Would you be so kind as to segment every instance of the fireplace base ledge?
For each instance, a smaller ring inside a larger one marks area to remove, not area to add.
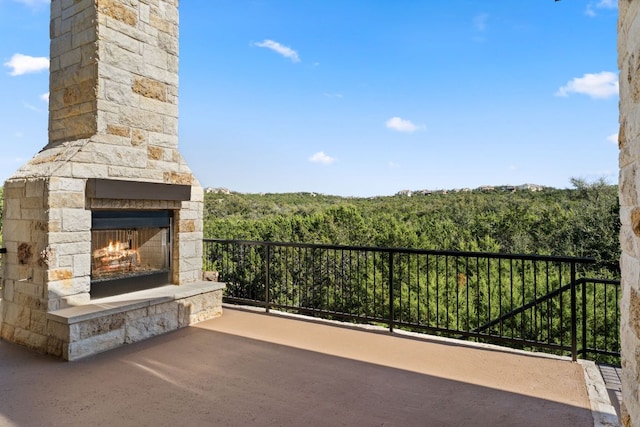
[[[177,286],[171,285],[104,298],[92,300],[87,304],[70,307],[47,313],[49,339],[47,352],[71,361],[75,360],[175,330],[201,321],[220,316],[222,312],[222,292],[225,287],[223,283],[202,281]]]

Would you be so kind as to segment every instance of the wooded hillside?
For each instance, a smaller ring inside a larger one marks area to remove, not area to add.
[[[368,198],[347,198],[306,193],[272,194],[207,193],[205,197],[205,237],[213,238],[336,244],[370,246],[555,255],[590,257],[597,259],[596,269],[602,276],[619,277],[619,220],[617,186],[608,185],[602,180],[591,183],[578,179],[572,179],[572,189],[546,189],[542,191],[489,192],[456,192]]]

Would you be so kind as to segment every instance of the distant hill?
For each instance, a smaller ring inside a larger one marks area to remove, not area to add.
[[[594,257],[598,262],[597,266],[615,276],[619,270],[619,214],[617,187],[603,182],[587,183],[577,180],[572,189],[558,189],[533,185],[488,187],[466,190],[400,192],[394,196],[360,197],[342,197],[306,192],[277,194],[240,194],[229,190],[207,191],[205,195],[205,237],[270,241],[341,244],[369,246],[560,255]]]

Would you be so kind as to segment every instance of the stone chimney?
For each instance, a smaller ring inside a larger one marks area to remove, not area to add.
[[[70,359],[93,353],[85,342],[75,354],[73,348],[81,334],[74,338],[74,308],[94,306],[91,296],[92,210],[168,211],[172,218],[170,285],[198,284],[202,278],[202,217],[203,191],[178,151],[178,0],[51,0],[49,142],[39,153],[4,183],[3,243],[6,249],[0,318],[0,332],[3,339]],[[119,319],[101,320],[104,334],[118,329]],[[194,314],[190,305],[189,317],[176,320],[178,327],[208,316]],[[220,310],[204,307],[211,316],[220,314]],[[123,333],[122,343],[137,340]],[[96,348],[107,349],[114,345],[101,343]]]

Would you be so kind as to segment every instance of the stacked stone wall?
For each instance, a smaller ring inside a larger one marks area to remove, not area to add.
[[[620,71],[620,121],[619,142],[620,154],[619,158],[620,170],[619,182],[621,230],[620,239],[622,252],[621,256],[622,286],[621,310],[622,376],[622,424],[626,426],[640,426],[640,192],[640,3],[636,0],[619,0],[618,49],[618,64]]]
[[[4,261],[2,300],[0,307],[0,336],[4,339],[16,342],[31,348],[39,348],[47,344],[46,325],[46,313],[48,309],[47,288],[47,275],[42,258],[41,252],[46,246],[46,233],[48,221],[46,189],[47,183],[46,179],[24,179],[6,183],[4,189],[3,244],[7,251]]]
[[[173,260],[173,283],[181,285],[202,280],[203,191],[178,150],[178,0],[51,0],[49,140],[44,149],[5,182],[3,236],[6,249],[2,303],[0,310],[0,334],[3,338],[55,354],[65,351],[54,327],[51,331],[45,319],[46,313],[90,302],[91,260],[91,209],[170,209],[174,213]],[[184,185],[191,185],[191,198],[184,202],[166,201],[160,193],[152,200],[116,200],[92,199],[85,194],[89,179],[104,179]]]

